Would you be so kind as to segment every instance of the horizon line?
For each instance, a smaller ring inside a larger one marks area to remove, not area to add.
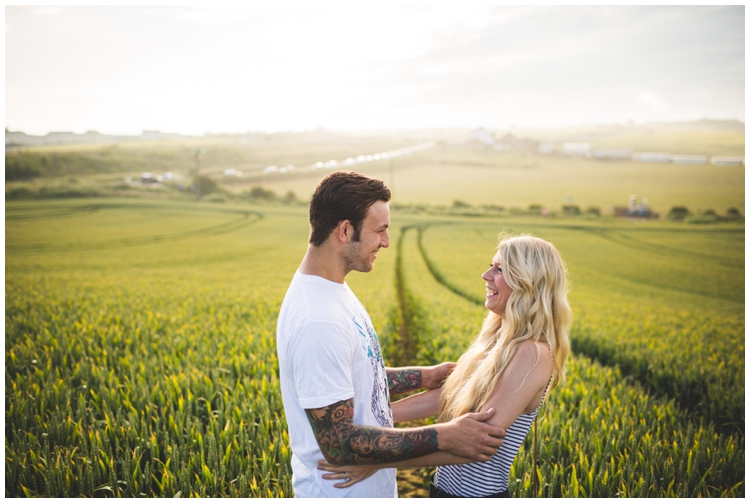
[[[604,127],[638,127],[650,125],[679,124],[685,124],[707,122],[736,122],[744,125],[745,121],[735,118],[701,118],[688,120],[635,122],[637,121],[588,123],[584,124],[571,124],[564,126],[531,126],[503,125],[499,126],[479,125],[472,127],[466,126],[382,127],[334,129],[323,126],[300,129],[277,129],[273,130],[253,129],[242,131],[223,131],[219,132],[205,131],[201,133],[184,133],[151,129],[142,129],[139,133],[125,132],[110,133],[92,129],[80,133],[73,130],[49,130],[45,133],[28,133],[22,130],[14,130],[6,126],[5,133],[19,133],[42,138],[51,134],[72,134],[80,136],[93,133],[105,136],[143,136],[148,134],[175,135],[189,137],[235,135],[245,135],[249,133],[275,134],[282,133],[307,133],[321,131],[340,134],[353,134],[370,132],[423,131],[465,130],[470,131],[479,129],[508,131],[515,130],[557,130]]]

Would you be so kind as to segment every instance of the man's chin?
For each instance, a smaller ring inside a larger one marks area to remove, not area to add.
[[[363,264],[359,264],[355,269],[356,271],[366,273],[372,271],[374,267],[374,263],[367,263]]]

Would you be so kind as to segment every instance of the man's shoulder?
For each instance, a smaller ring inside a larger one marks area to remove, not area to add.
[[[344,305],[337,301],[335,297],[319,296],[312,297],[303,295],[288,297],[279,315],[279,329],[286,332],[304,332],[312,329],[325,330],[327,326],[344,328],[350,326],[350,317]]]
[[[290,313],[294,312],[299,317],[310,323],[321,322],[339,322],[343,319],[348,319],[347,314],[351,307],[352,302],[356,302],[356,298],[347,286],[336,284],[315,276],[296,274],[285,297],[284,306]]]

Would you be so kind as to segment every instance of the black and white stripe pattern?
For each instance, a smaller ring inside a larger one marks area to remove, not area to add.
[[[455,496],[468,497],[482,497],[505,491],[508,487],[508,477],[512,463],[532,424],[543,402],[549,387],[549,382],[539,405],[532,414],[521,414],[517,419],[506,431],[506,436],[502,445],[494,456],[488,462],[478,462],[466,464],[439,466],[436,471],[434,483],[440,489]]]

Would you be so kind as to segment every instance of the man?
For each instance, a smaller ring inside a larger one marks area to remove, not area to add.
[[[296,497],[397,497],[395,469],[384,469],[352,487],[334,489],[332,481],[323,479],[316,462],[323,458],[333,464],[376,464],[420,457],[440,450],[479,461],[487,461],[502,443],[504,429],[484,423],[493,412],[468,414],[448,423],[418,428],[394,429],[389,395],[422,388],[438,388],[454,365],[392,369],[385,369],[376,333],[368,314],[344,280],[349,271],[370,272],[380,249],[389,247],[390,191],[382,181],[353,172],[337,171],[326,176],[314,191],[309,212],[311,231],[308,249],[283,301],[277,325],[277,346],[282,394],[292,450],[293,487]]]

